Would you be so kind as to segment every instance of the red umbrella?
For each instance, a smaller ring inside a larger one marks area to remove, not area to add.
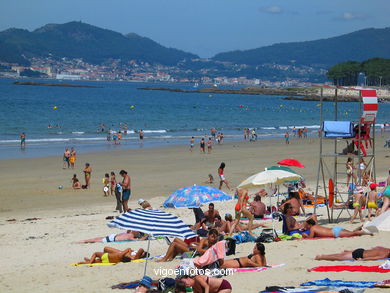
[[[302,163],[297,160],[293,159],[285,159],[281,161],[276,164],[286,166],[291,166],[303,168],[305,167]]]

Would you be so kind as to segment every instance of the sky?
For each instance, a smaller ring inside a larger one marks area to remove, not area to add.
[[[236,50],[247,50],[278,43],[313,40],[332,37],[366,28],[382,28],[390,26],[390,0],[0,0],[0,31],[13,27],[34,30],[48,23],[65,23],[71,21],[79,21],[125,34],[134,33],[151,39],[167,47],[175,48],[196,54],[203,58],[212,57],[218,53]]]

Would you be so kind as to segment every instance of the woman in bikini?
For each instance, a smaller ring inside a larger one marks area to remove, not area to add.
[[[234,258],[234,259],[227,260],[223,260],[221,264],[221,268],[233,268],[254,267],[262,267],[267,266],[267,264],[265,256],[265,247],[262,243],[258,242],[254,247],[253,249],[253,253],[248,255],[247,257]]]
[[[111,234],[107,236],[100,237],[96,237],[91,239],[86,239],[75,243],[92,243],[101,242],[106,243],[118,241],[125,241],[142,240],[146,240],[148,236],[149,235],[144,235],[144,234],[137,231],[127,230],[129,231],[117,234]]]
[[[350,182],[352,176],[352,185],[355,181],[355,185],[357,182],[357,177],[355,173],[354,172],[355,167],[354,167],[352,158],[349,157],[347,160],[346,165],[347,183],[347,187],[349,186],[349,182]]]
[[[248,191],[244,189],[237,189],[236,193],[238,197],[238,199],[237,203],[235,207],[235,220],[232,226],[231,225],[230,235],[233,233],[235,229],[239,224],[241,218],[241,214],[249,219],[248,227],[248,231],[252,236],[252,231],[253,221],[254,217],[246,207],[249,199]]]
[[[129,262],[133,260],[139,259],[143,257],[147,257],[147,253],[141,248],[137,251],[134,251],[130,248],[126,249],[122,251],[114,248],[109,247],[105,247],[103,252],[96,252],[89,258],[84,258],[84,262],[80,262],[77,264],[81,264],[104,263],[110,263]]]
[[[86,162],[85,167],[83,171],[85,175],[86,188],[90,187],[90,183],[92,168],[91,168],[89,163],[87,163]]]
[[[186,275],[178,278],[178,283],[183,284],[188,288],[192,288],[194,293],[232,293],[232,286],[227,280],[223,279],[219,279],[211,277],[208,277],[204,275],[199,275],[192,277]]]

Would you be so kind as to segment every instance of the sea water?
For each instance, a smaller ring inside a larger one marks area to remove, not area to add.
[[[191,136],[195,136],[197,143],[201,137],[210,137],[210,128],[215,127],[218,132],[223,132],[225,140],[242,140],[244,128],[255,128],[259,139],[282,137],[287,130],[291,133],[292,128],[308,128],[310,135],[316,135],[320,122],[320,104],[315,101],[295,101],[285,100],[280,96],[202,93],[186,93],[138,89],[144,87],[166,87],[193,90],[193,85],[173,84],[155,84],[115,82],[67,81],[48,81],[56,83],[69,83],[96,87],[70,87],[14,85],[12,79],[0,79],[0,159],[37,156],[56,155],[62,154],[64,147],[74,146],[79,152],[134,147],[152,147],[173,144],[188,144]],[[338,103],[338,120],[358,120],[359,103]],[[112,142],[106,142],[107,131],[120,131],[120,123],[128,125],[128,134],[122,136],[122,146],[114,146]],[[377,123],[389,122],[385,114],[390,112],[390,104],[380,104]],[[324,106],[324,120],[334,120],[334,104],[328,101]],[[27,147],[21,151],[19,136],[22,131],[26,133]],[[142,128],[145,134],[144,144],[140,145],[138,132]],[[102,133],[100,124],[107,126]]]

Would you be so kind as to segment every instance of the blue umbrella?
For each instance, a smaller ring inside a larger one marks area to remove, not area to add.
[[[232,196],[231,196],[216,188],[208,186],[199,186],[195,185],[193,186],[180,188],[170,195],[163,205],[165,208],[192,207],[198,207],[205,203],[216,201],[227,201],[232,200]]]

